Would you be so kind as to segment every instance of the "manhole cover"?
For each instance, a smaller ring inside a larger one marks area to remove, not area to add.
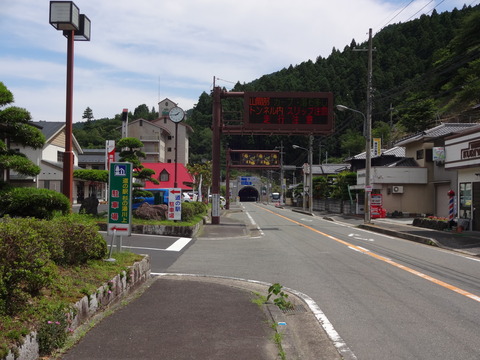
[[[290,309],[286,309],[281,311],[285,314],[292,314],[303,313],[307,312],[306,308],[302,305],[294,305],[294,307]]]

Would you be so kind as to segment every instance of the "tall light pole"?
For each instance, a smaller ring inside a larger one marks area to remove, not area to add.
[[[279,147],[275,147],[276,151],[278,149],[280,149],[280,185],[281,189],[280,194],[280,204],[283,206],[285,203],[285,196],[284,182],[284,177],[283,158],[283,149],[284,149],[283,145],[283,141],[281,141],[281,146]]]
[[[313,163],[313,137],[314,136],[310,135],[309,140],[309,149],[301,147],[297,145],[293,145],[291,146],[295,149],[300,149],[304,150],[308,152],[309,175],[309,192],[308,190],[309,196],[309,212],[313,214],[313,167],[312,169]],[[303,210],[305,210],[305,182],[304,180],[303,189]],[[304,172],[305,174],[305,169]]]
[[[174,188],[178,187],[177,177],[178,161],[177,155],[178,157],[178,123],[184,120],[185,114],[183,109],[177,106],[172,108],[169,112],[169,119],[173,122],[175,123],[175,152],[174,157],[175,155],[174,164]]]
[[[371,164],[371,123],[368,117],[365,116],[365,114],[357,110],[347,107],[343,105],[337,105],[336,108],[340,111],[351,111],[356,113],[361,114],[364,120],[365,134],[364,134],[366,141],[366,152],[365,175],[365,205],[364,215],[365,213],[364,222],[365,224],[369,224],[371,219],[370,214],[370,198],[371,186],[370,182]]]
[[[372,120],[372,98],[371,94],[372,88],[372,76],[373,78],[372,67],[373,48],[372,41],[372,30],[370,27],[369,31],[368,50],[368,59],[367,82],[367,103],[366,116],[361,112],[342,105],[337,105],[337,109],[341,111],[348,110],[359,113],[364,117],[365,130],[366,146],[366,155],[365,178],[365,216],[364,223],[368,224],[371,223],[370,196],[372,190],[370,178],[371,168],[371,150],[372,146],[371,142]],[[365,49],[353,49],[357,51],[365,51]]]
[[[66,111],[65,144],[65,149],[63,161],[63,192],[72,204],[73,196],[73,173],[74,157],[72,148],[73,128],[73,80],[74,58],[74,41],[89,41],[91,32],[91,23],[88,17],[79,13],[79,8],[71,1],[50,1],[50,7],[49,22],[55,29],[63,31],[63,35],[67,38],[68,42],[67,49],[67,68],[66,91]]]

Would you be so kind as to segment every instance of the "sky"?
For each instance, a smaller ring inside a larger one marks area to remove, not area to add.
[[[86,107],[92,109],[95,119],[112,118],[126,108],[133,112],[136,107],[143,104],[158,111],[158,102],[167,98],[185,110],[192,109],[203,92],[210,93],[214,83],[230,90],[236,82],[248,83],[260,77],[306,61],[329,56],[333,48],[342,50],[354,40],[358,43],[368,40],[369,27],[375,34],[388,24],[408,21],[430,12],[435,8],[439,13],[468,5],[478,5],[478,0],[224,0],[74,0],[81,12],[91,20],[91,42],[76,41],[74,45],[74,93],[73,122],[85,121],[82,117]],[[14,95],[15,101],[12,105],[25,108],[30,112],[34,121],[65,121],[67,39],[49,23],[49,0],[0,0],[0,79]]]

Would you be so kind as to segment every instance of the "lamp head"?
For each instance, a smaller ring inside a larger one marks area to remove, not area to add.
[[[343,105],[338,105],[336,106],[337,110],[342,111],[350,110],[349,109],[349,108]]]

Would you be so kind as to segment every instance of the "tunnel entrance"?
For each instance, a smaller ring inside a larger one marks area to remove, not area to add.
[[[259,199],[259,194],[258,190],[251,186],[246,186],[239,191],[238,195],[241,202],[251,202],[258,201]]]

